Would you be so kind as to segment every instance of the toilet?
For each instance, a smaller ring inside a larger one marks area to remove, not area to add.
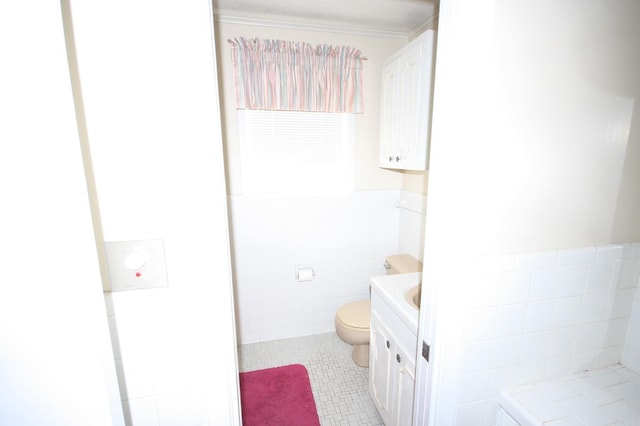
[[[370,299],[367,299],[346,304],[337,311],[335,318],[335,325],[338,336],[345,342],[353,345],[352,356],[353,361],[358,365],[362,367],[369,367]],[[409,254],[389,255],[385,261],[386,275],[409,273],[422,271],[422,263]]]

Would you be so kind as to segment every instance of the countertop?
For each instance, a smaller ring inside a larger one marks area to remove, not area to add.
[[[415,286],[421,283],[422,277],[422,272],[400,274],[377,276],[371,278],[371,289],[382,297],[385,302],[394,310],[405,324],[410,327],[412,332],[417,334],[419,314],[419,311],[406,300],[405,293]]]

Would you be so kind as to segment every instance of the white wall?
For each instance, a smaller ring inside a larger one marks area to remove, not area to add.
[[[3,2],[0,6],[0,54],[3,64],[0,74],[0,114],[2,118],[0,129],[0,197],[2,204],[0,219],[0,396],[0,425],[124,425],[109,340],[108,329],[93,235],[67,63],[62,15],[59,3],[46,1],[30,2]]]
[[[225,189],[211,6],[207,1],[180,3],[137,0],[104,3],[72,1],[73,29],[77,49],[79,80],[74,81],[82,91],[87,131],[84,142],[90,151],[95,178],[96,210],[104,241],[158,239],[164,239],[169,286],[165,288],[119,292],[105,295],[127,424],[196,426],[240,423]]]
[[[640,16],[637,2],[621,0],[604,4],[594,1],[544,2],[474,1],[441,1],[438,44],[425,251],[425,282],[433,285],[438,301],[432,317],[422,315],[420,337],[433,345],[432,367],[434,374],[433,386],[421,395],[419,413],[430,401],[433,424],[452,424],[463,399],[452,385],[460,376],[460,365],[457,361],[466,312],[459,295],[468,295],[478,283],[474,267],[480,257],[491,254],[508,255],[640,241],[640,205],[637,194],[638,158],[638,115],[635,104],[640,88],[639,34],[636,24]],[[418,363],[419,386],[423,386],[427,370],[426,362]]]

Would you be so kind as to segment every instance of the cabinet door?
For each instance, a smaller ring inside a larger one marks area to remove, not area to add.
[[[397,167],[412,169],[421,167],[423,162],[422,154],[424,150],[420,148],[427,143],[426,137],[420,134],[421,125],[420,120],[424,120],[426,112],[423,107],[421,100],[424,96],[422,82],[426,71],[422,65],[424,54],[424,42],[419,42],[413,46],[398,59],[397,104],[397,120],[395,152],[398,159]]]
[[[390,406],[392,394],[390,388],[391,384],[391,374],[392,360],[391,356],[392,344],[389,334],[374,311],[372,310],[371,318],[369,384],[370,395],[374,401],[385,424],[390,424]]]
[[[398,62],[394,61],[385,65],[382,72],[380,123],[379,167],[395,167],[394,142],[396,136],[397,111],[395,94],[398,75]]]
[[[415,382],[415,363],[412,361],[411,356],[400,347],[398,347],[396,360],[397,366],[397,379],[396,398],[394,418],[394,425],[403,426],[408,426],[412,424],[413,414],[413,402]]]
[[[431,107],[431,95],[433,71],[434,33],[430,30],[419,36],[389,59],[383,68],[381,92],[380,142],[379,161],[380,167],[410,170],[427,170]]]

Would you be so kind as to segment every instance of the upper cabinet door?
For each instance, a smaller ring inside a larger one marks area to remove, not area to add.
[[[434,31],[428,30],[391,57],[384,65],[381,92],[381,115],[379,167],[412,170],[426,170],[428,166],[428,148],[431,112],[434,47]]]
[[[380,138],[379,161],[380,167],[387,167],[395,162],[395,150],[393,142],[396,138],[398,130],[398,118],[397,116],[399,112],[397,102],[396,89],[398,85],[398,60],[385,64],[382,73],[381,100]]]

